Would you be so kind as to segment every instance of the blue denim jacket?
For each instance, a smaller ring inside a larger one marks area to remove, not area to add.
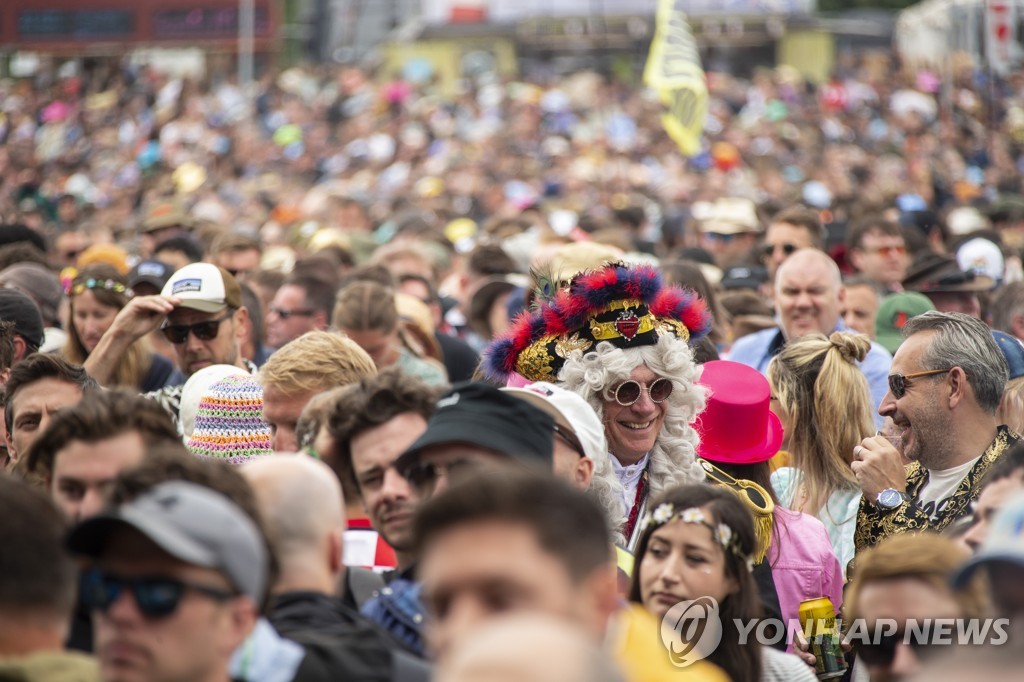
[[[361,610],[361,614],[386,630],[412,653],[421,658],[425,657],[425,649],[423,637],[423,628],[425,620],[425,610],[421,600],[421,583],[402,577],[397,577],[378,592],[375,597],[366,603]]]

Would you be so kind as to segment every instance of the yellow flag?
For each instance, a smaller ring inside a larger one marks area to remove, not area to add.
[[[657,12],[656,27],[644,73],[644,83],[658,92],[660,100],[667,110],[662,116],[662,122],[665,129],[684,155],[692,156],[700,150],[700,141],[707,110],[708,94],[705,75],[700,62],[700,56],[685,13],[681,8],[686,0],[660,0]]]

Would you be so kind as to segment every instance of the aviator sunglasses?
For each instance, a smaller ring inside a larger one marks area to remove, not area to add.
[[[81,581],[81,600],[91,610],[107,611],[126,589],[131,592],[141,615],[149,618],[164,618],[174,613],[185,593],[190,590],[220,602],[228,601],[238,595],[227,590],[166,577],[146,577],[128,578],[94,569],[82,573]]]
[[[653,403],[663,403],[672,393],[674,388],[670,379],[660,378],[653,381],[648,387],[634,380],[628,380],[617,387],[614,392],[614,398],[617,403],[625,407],[633,405],[640,399],[642,392],[646,391]]]

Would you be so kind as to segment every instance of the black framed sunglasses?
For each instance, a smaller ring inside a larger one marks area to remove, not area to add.
[[[787,257],[793,254],[798,249],[797,245],[789,243],[783,243],[781,244],[764,244],[761,248],[761,254],[763,259],[766,259],[773,255],[776,249],[781,249],[784,255]]]
[[[81,598],[85,606],[91,610],[107,611],[110,607],[127,589],[131,592],[140,612],[144,617],[156,619],[168,617],[174,613],[185,593],[190,590],[219,602],[226,602],[238,595],[228,590],[167,577],[160,576],[128,578],[96,569],[83,572],[81,579]]]
[[[901,399],[906,393],[909,386],[907,382],[911,379],[948,373],[953,368],[929,370],[905,375],[897,374],[892,374],[888,376],[888,385],[890,391],[896,399]]]
[[[614,392],[614,397],[617,403],[625,407],[635,404],[640,398],[643,392],[647,392],[652,402],[660,404],[670,397],[674,388],[672,381],[666,378],[658,378],[648,386],[633,380],[628,380],[617,387]]]
[[[854,648],[857,656],[866,664],[872,666],[890,666],[895,658],[896,651],[901,642],[910,647],[914,654],[920,661],[926,661],[936,653],[942,650],[945,645],[929,642],[931,638],[926,635],[919,636],[915,633],[908,636],[903,630],[893,633],[872,633],[871,638],[863,638],[871,641],[854,641]]]
[[[404,468],[398,472],[422,495],[430,495],[436,488],[438,480],[443,473],[449,480],[462,476],[475,469],[478,465],[475,461],[468,459],[459,459],[443,464],[436,464],[419,461]]]
[[[217,319],[186,325],[166,325],[160,329],[169,342],[176,345],[185,343],[190,332],[200,340],[207,341],[215,339],[219,333],[220,325],[234,314],[235,309],[229,309],[225,315]]]

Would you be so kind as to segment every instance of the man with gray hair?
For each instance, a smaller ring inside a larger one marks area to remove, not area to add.
[[[863,492],[855,537],[858,551],[874,545],[887,536],[927,530],[940,531],[969,513],[979,494],[984,475],[1018,437],[1003,425],[998,424],[995,416],[1008,376],[1007,365],[987,326],[967,314],[930,311],[912,319],[903,328],[904,340],[896,353],[888,379],[888,391],[879,408],[879,415],[893,419],[894,431],[887,436],[870,436],[854,448],[852,468]],[[892,442],[900,443],[902,453]]]

